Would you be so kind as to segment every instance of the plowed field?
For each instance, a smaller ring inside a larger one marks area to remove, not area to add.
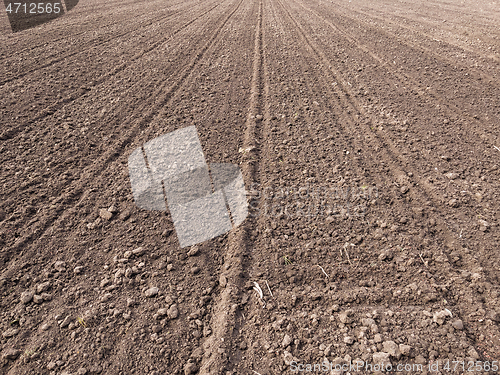
[[[342,365],[357,365],[358,373],[375,374],[377,363],[406,374],[437,373],[485,373],[498,372],[500,357],[500,3],[489,0],[285,0],[120,0],[108,2],[84,0],[60,18],[27,30],[11,33],[4,7],[0,21],[0,374],[181,374],[266,375],[285,374],[326,362],[331,374],[356,373]],[[126,161],[134,150],[155,137],[195,124],[207,160],[213,163],[233,163],[242,169],[250,211],[244,223],[226,234],[188,248],[181,248],[169,213],[143,210],[135,205]]]

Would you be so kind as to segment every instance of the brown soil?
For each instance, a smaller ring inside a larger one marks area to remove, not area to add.
[[[500,191],[500,12],[495,1],[293,0],[79,1],[78,6],[57,20],[13,34],[3,13],[0,22],[0,156],[1,166],[0,237],[0,374],[290,374],[290,363],[347,363],[359,360],[372,364],[387,352],[394,368],[398,364],[439,364],[442,373],[464,373],[442,369],[446,361],[500,361]],[[141,210],[134,205],[126,162],[132,151],[152,138],[192,124],[197,127],[207,161],[239,164],[243,172],[251,208],[249,218],[237,229],[190,249],[181,249],[169,214]],[[100,218],[100,209],[117,208],[111,220]],[[157,286],[158,295],[147,298],[144,291]],[[255,281],[263,290],[263,300],[253,288]],[[474,373],[488,373],[482,364]]]

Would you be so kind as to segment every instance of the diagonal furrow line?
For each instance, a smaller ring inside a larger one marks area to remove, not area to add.
[[[430,39],[435,39],[434,36],[418,30],[404,24],[389,20],[389,19],[372,14],[365,11],[359,10],[348,9],[348,8],[339,4],[335,4],[351,12],[355,12],[359,14],[363,14],[369,17],[375,18],[385,22],[391,23],[416,33],[423,37]],[[440,41],[456,48],[464,50],[470,53],[476,54],[485,58],[491,59],[496,62],[500,62],[499,58],[493,55],[482,55],[476,50],[469,48],[465,45],[452,42],[448,40],[440,40]],[[391,16],[397,19],[410,20],[411,23],[416,23],[418,22],[430,24],[424,20],[416,20],[411,18],[407,18],[393,14]],[[435,25],[429,24],[433,27]],[[464,14],[461,11],[460,14]]]
[[[438,101],[442,107],[446,109],[448,116],[452,117],[457,112],[463,112],[457,107],[450,108],[449,102],[442,99],[432,90],[427,90],[422,87],[414,80],[405,74],[401,74],[395,71],[390,71],[390,73],[398,78],[400,82],[404,82],[408,81],[412,83],[414,90],[420,98],[434,99],[432,101]],[[315,12],[303,6],[303,8],[309,11],[329,25],[333,29],[341,33],[351,42],[358,46],[363,51],[368,54],[374,59],[384,66],[388,67],[391,65],[384,61],[377,55],[372,52],[367,47],[357,43],[356,39],[349,34],[347,34]],[[467,127],[460,129],[467,134],[467,139],[473,139],[478,137],[478,132],[473,132]],[[470,122],[477,125],[483,125],[482,123],[473,117],[465,113],[463,117],[467,117]],[[493,145],[497,143],[497,140],[495,140],[490,137],[486,137],[483,135],[480,142],[474,144],[482,144],[483,140],[482,139],[489,139],[491,143],[489,147],[491,150]],[[378,135],[383,137],[385,143],[389,143],[394,149],[398,149],[389,139],[387,136]],[[343,82],[343,90],[349,95],[350,90],[345,82]],[[360,113],[364,113],[358,105],[352,100],[352,104]],[[433,163],[429,155],[422,155],[431,164]],[[435,190],[425,181],[421,184],[425,184],[429,190]],[[398,150],[397,154],[404,159],[404,163],[409,163]],[[493,129],[494,135],[497,129]],[[473,148],[477,151],[477,146]],[[338,72],[338,76],[340,77],[340,72]]]
[[[394,175],[401,174],[407,175],[408,166],[412,165],[398,150],[389,139],[377,133],[374,138],[369,139],[370,143],[375,143],[373,147],[378,146],[384,159],[392,168]],[[282,5],[285,11],[296,27],[300,37],[309,47],[318,61],[331,68],[324,70],[326,76],[332,76],[339,82],[343,82],[340,78],[340,73],[334,69],[332,64],[306,34],[300,24],[296,21],[288,10]],[[417,181],[416,188],[413,192],[421,203],[431,199],[436,207],[442,207],[440,197],[429,184],[415,173],[413,175]],[[348,88],[343,85],[339,90],[332,91],[345,106],[352,109],[354,113],[369,118],[369,117],[352,99]],[[439,221],[439,226],[446,243],[450,246],[456,246],[453,235],[448,228],[450,227],[446,223],[446,219],[440,214]],[[352,112],[349,116],[345,115],[344,118],[347,122],[346,128],[351,132],[355,132],[362,135],[359,126],[363,124],[356,120]],[[363,149],[367,147],[354,137],[355,142],[359,142]],[[369,126],[364,125],[366,131],[369,132]],[[413,166],[412,172],[416,170]]]
[[[18,51],[16,51],[16,55],[20,56],[24,53],[28,52],[32,55],[37,49],[46,48],[47,42],[42,42],[37,45],[24,48]],[[108,23],[100,26],[102,28],[108,28],[123,23],[123,19],[117,21]],[[148,23],[141,27],[146,27],[150,25],[174,14],[173,12],[168,15],[159,17]],[[87,34],[90,31],[88,30],[72,34],[69,36],[72,38]],[[50,43],[55,43],[66,39],[69,37],[65,34],[64,36],[51,40]],[[0,62],[12,57],[8,55],[6,56],[0,57]],[[170,5],[173,6],[185,3],[181,1]],[[119,37],[134,31],[134,30],[117,36],[115,37]],[[88,42],[91,43],[96,41],[99,39],[94,39]],[[48,58],[52,57],[58,54],[53,54],[46,57]],[[147,17],[148,13],[145,13],[140,16]],[[6,48],[14,47],[16,45],[13,45]],[[108,41],[115,38],[111,38],[106,41]],[[127,4],[121,3],[122,6]],[[137,14],[134,18],[138,18]],[[176,12],[182,11],[182,9]],[[85,51],[91,48],[87,48]]]
[[[95,81],[93,88],[95,88],[110,78],[116,75],[124,70],[134,62],[141,59],[147,54],[160,47],[181,31],[219,6],[220,4],[218,3],[180,27],[173,32],[166,38],[154,44],[147,49],[137,54],[126,62],[119,65]],[[44,109],[42,113],[35,117],[30,119],[14,128],[5,130],[0,136],[0,141],[14,137],[18,133],[24,130],[27,125],[35,123],[47,117],[55,115],[57,111],[65,107],[68,103],[61,100],[60,102],[52,105]],[[77,100],[87,92],[81,92],[83,93],[72,95],[69,103]],[[131,92],[142,82],[140,80],[126,91]],[[159,88],[155,94],[160,94],[163,88]],[[116,103],[113,108],[115,108],[121,104]]]
[[[58,56],[58,57],[42,65],[39,65],[34,68],[12,77],[6,79],[0,82],[0,86],[4,85],[13,81],[15,81],[24,77],[27,75],[46,68],[58,63],[66,59],[86,52],[97,48],[110,42],[114,40],[122,37],[136,31],[136,29],[129,30],[131,31],[124,32],[111,38],[92,45],[90,48],[83,49],[79,49],[75,52],[60,56],[61,55],[56,54],[46,57],[48,58]],[[172,17],[186,10],[182,9],[168,15],[157,20],[156,19],[143,27],[147,27],[155,23],[163,20],[167,20]],[[143,52],[146,53],[157,47],[162,42],[158,42]],[[208,12],[212,10],[214,8],[210,8]],[[215,8],[218,4],[214,6]],[[92,43],[92,41],[88,42]]]
[[[380,148],[382,158],[391,168],[391,173],[396,177],[397,173],[404,173],[409,169],[415,171],[416,167],[410,167],[411,165],[405,157],[401,155],[391,141],[383,136],[376,135],[375,139],[369,139],[369,142]],[[365,127],[364,131],[369,133],[369,126],[365,124],[360,124],[356,121],[355,114],[364,115],[363,111],[349,98],[350,93],[347,89],[343,88],[336,92],[326,84],[324,85],[333,93],[337,96],[341,103],[354,110],[354,114],[346,115],[343,116],[347,123],[346,131],[358,133],[358,141],[355,136],[353,139],[358,146],[365,146],[361,136],[364,134],[359,127],[359,125]],[[298,22],[294,19],[289,11],[282,5],[288,15],[298,30],[299,36],[311,50],[318,61],[330,67],[330,69],[321,68],[327,77],[333,74],[334,78],[341,74],[333,69],[331,63],[308,36]],[[412,197],[422,205],[428,198],[434,202],[434,207],[440,207],[442,211],[446,211],[446,207],[441,207],[438,195],[419,177],[414,174],[417,181],[415,188],[411,190]],[[450,249],[460,250],[460,244],[457,244],[447,224],[445,214],[438,212],[434,212],[440,231],[436,234],[443,239],[446,246]],[[487,269],[487,265],[466,252],[463,256],[466,261],[468,271],[472,271],[477,268],[480,264]],[[464,315],[471,312],[474,306],[459,302],[460,298],[457,293],[453,293],[460,310],[464,311]],[[493,335],[499,335],[497,330]],[[324,76],[319,79],[325,80]]]
[[[433,56],[436,60],[444,62],[452,66],[456,64],[456,62],[440,54],[436,53],[431,49],[409,41],[392,32],[388,31],[384,28],[377,28],[376,31],[383,34],[387,35],[390,39],[407,46],[415,50],[419,50]],[[405,25],[400,24],[389,19],[376,16],[369,13],[358,10],[348,10],[353,12],[364,15],[368,17],[376,19],[386,24],[394,25],[407,30],[418,35],[424,36],[432,41],[433,37],[422,33]],[[495,77],[482,71],[470,71],[473,75],[482,79],[486,79],[492,81],[496,81]],[[367,22],[343,13],[342,16],[360,24],[364,24],[368,28],[374,30],[373,26]],[[469,51],[462,47],[460,47],[445,41],[440,41],[441,43],[445,43],[449,45],[471,53],[476,53],[473,51]],[[301,3],[302,6],[310,11],[314,11],[311,9],[306,7]],[[486,57],[479,54],[480,58],[484,58]],[[337,31],[343,32],[336,27]]]
[[[458,106],[443,98],[433,90],[422,86],[411,77],[406,74],[395,71],[390,71],[390,73],[398,78],[402,82],[410,82],[418,96],[438,102],[443,109],[445,109],[450,117],[457,113],[459,113],[471,123],[474,124],[480,128],[483,128],[485,124],[464,111]],[[360,44],[353,36],[337,27],[327,20],[322,17],[316,12],[306,7],[302,3],[299,5],[319,18],[333,29],[344,35],[350,42],[355,44],[362,50],[369,55],[383,66],[387,67],[391,64],[389,63],[365,46]],[[483,138],[488,139],[488,141],[482,140],[483,143],[489,143],[488,148],[493,148],[493,145],[498,143],[498,140],[483,136]],[[471,132],[467,127],[462,130],[468,134],[469,139],[478,138],[478,132]],[[343,87],[346,92],[350,91],[344,81]],[[492,130],[493,134],[496,134],[497,129],[493,128]]]
[[[109,165],[117,160],[120,154],[119,150],[123,148],[128,144],[139,134],[140,130],[154,118],[157,113],[159,108],[165,107],[171,100],[174,94],[183,86],[187,79],[193,72],[207,51],[216,41],[222,29],[241,4],[243,0],[239,0],[239,2],[233,7],[200,50],[196,54],[194,58],[181,73],[177,81],[164,92],[163,87],[156,91],[157,95],[152,95],[153,102],[144,104],[142,107],[146,114],[140,119],[137,122],[122,139],[118,140],[113,147],[96,161],[93,165],[82,171],[80,179],[75,182],[71,188],[72,192],[64,201],[60,202],[61,206],[77,201],[60,216],[56,211],[50,215],[41,223],[29,233],[21,237],[8,251],[11,253],[24,248],[36,235],[40,240],[45,235],[49,228],[57,223],[64,221],[67,217],[71,216],[78,207],[91,193],[84,190],[89,180],[98,178],[106,169]]]

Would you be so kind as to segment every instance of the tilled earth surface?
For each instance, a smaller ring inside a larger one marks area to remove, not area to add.
[[[0,374],[289,374],[303,364],[403,365],[401,373],[434,373],[437,364],[441,373],[491,373],[500,359],[500,212],[500,28],[500,10],[496,1],[292,0],[262,0],[110,1],[82,0],[71,12],[47,24],[12,34],[4,12],[0,24],[0,150],[1,172],[0,231]],[[169,213],[140,210],[134,203],[126,162],[133,150],[157,136],[195,124],[208,162],[238,164],[243,172],[250,207],[249,216],[238,229],[190,248],[181,249]],[[375,373],[362,365],[359,373]],[[263,290],[260,298],[254,283]]]

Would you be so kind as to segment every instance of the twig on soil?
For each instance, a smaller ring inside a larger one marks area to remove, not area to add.
[[[419,256],[425,267],[426,266],[427,268],[427,264],[424,260],[421,254],[419,254]]]
[[[496,147],[498,146],[492,146],[495,148],[499,151],[500,151],[500,148]]]
[[[257,282],[252,283],[254,284],[254,285],[253,289],[257,292],[261,300],[263,299],[263,292],[261,288]]]
[[[267,280],[265,280],[268,290],[272,298],[274,298],[274,297],[268,284]]]
[[[349,263],[350,264],[352,265],[347,249],[347,247],[350,245],[348,244],[350,243],[346,242],[343,248],[345,252],[347,259]],[[342,257],[342,249],[340,249],[340,253]],[[350,244],[353,246],[355,245]]]
[[[317,265],[322,271],[325,275],[328,279],[329,277],[329,276],[325,271],[320,265]]]
[[[260,375],[262,375],[257,372],[253,370],[252,370],[255,374]]]

